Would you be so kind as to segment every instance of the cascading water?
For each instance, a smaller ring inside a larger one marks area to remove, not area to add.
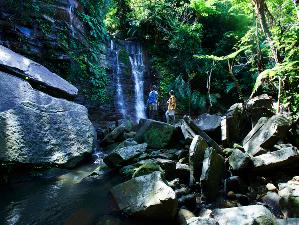
[[[112,70],[114,79],[113,79],[115,87],[115,102],[117,107],[116,112],[120,114],[122,119],[130,119],[133,121],[138,122],[142,118],[146,117],[145,113],[144,94],[144,78],[145,68],[143,60],[143,55],[141,45],[135,42],[121,41],[117,41],[111,40],[110,45],[110,63]]]
[[[126,118],[127,111],[124,99],[123,89],[122,85],[120,81],[122,74],[122,70],[120,65],[119,56],[119,50],[114,50],[114,43],[112,39],[110,45],[111,52],[112,54],[115,53],[115,57],[116,69],[115,73],[116,75],[116,81],[117,103],[118,109],[122,116],[122,118]]]
[[[74,9],[77,8],[77,3],[73,0],[69,0],[69,6],[67,10],[69,15],[70,25],[71,33],[73,37],[74,35],[74,30],[73,23],[74,13]]]
[[[145,65],[144,67],[142,52],[141,45],[137,43],[127,43],[126,47],[129,52],[129,57],[131,65],[132,70],[132,74],[134,78],[135,94],[135,100],[136,120],[138,121],[142,118],[146,117],[145,113],[144,94],[144,71]]]

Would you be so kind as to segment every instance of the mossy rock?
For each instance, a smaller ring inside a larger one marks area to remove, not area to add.
[[[159,149],[161,149],[169,147],[174,145],[174,138],[176,134],[176,129],[175,127],[165,123],[157,121],[145,119],[141,119],[139,124],[139,128],[136,134],[135,140],[139,143],[141,143],[146,142],[150,148]]]
[[[157,163],[153,162],[150,162],[146,163],[134,169],[134,172],[132,176],[133,178],[136,177],[146,175],[151,173],[155,171],[160,171],[164,176],[164,172],[163,170]]]

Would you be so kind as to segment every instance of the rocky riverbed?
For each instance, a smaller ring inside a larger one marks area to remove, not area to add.
[[[299,210],[299,181],[298,172],[299,152],[297,147],[298,139],[298,118],[284,115],[275,115],[272,108],[272,99],[266,95],[262,95],[250,100],[247,105],[237,104],[231,107],[225,115],[221,117],[205,115],[194,121],[186,117],[173,126],[165,123],[152,120],[140,120],[139,125],[135,127],[124,124],[116,128],[103,138],[102,145],[107,154],[104,161],[108,166],[116,170],[127,181],[112,188],[111,193],[117,204],[120,211],[130,217],[146,220],[151,219],[170,221],[174,223],[198,225],[205,224],[262,224],[299,224],[298,214]],[[211,138],[214,134],[215,139],[218,143]]]

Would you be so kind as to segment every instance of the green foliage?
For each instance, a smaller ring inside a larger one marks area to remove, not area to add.
[[[249,48],[251,47],[249,46],[245,46],[247,47],[244,47],[228,55],[224,56],[220,56],[220,57],[213,55],[194,55],[195,58],[200,59],[207,59],[215,61],[222,61],[235,59],[239,54]]]
[[[251,68],[252,77],[256,77],[255,85],[254,85],[251,96],[252,96],[261,92],[265,92],[273,95],[274,98],[278,98],[278,77],[282,80],[281,94],[280,99],[282,103],[294,112],[298,111],[298,71],[299,49],[298,51],[299,29],[295,6],[291,0],[284,1],[282,0],[266,0],[268,1],[263,1],[266,7],[265,16],[267,20],[266,22],[269,28],[269,32],[271,36],[267,38],[258,20],[256,26],[253,26],[241,40],[239,44],[240,46],[249,44],[253,46],[249,51],[247,61]],[[234,1],[237,7],[250,8],[250,1]],[[279,63],[276,63],[273,59],[273,51],[271,51],[271,41],[279,57]],[[258,61],[258,51],[260,48],[260,61]],[[260,68],[256,69],[259,63]]]
[[[299,30],[297,12],[292,0],[259,0],[263,5],[264,12],[260,12],[255,8],[254,1],[248,0],[137,0],[79,0],[82,7],[76,13],[88,31],[80,39],[71,35],[70,27],[65,24],[62,29],[56,33],[59,38],[59,45],[76,65],[71,77],[78,78],[85,84],[84,89],[86,93],[93,100],[107,101],[108,97],[105,88],[109,80],[103,67],[104,44],[107,38],[106,29],[116,37],[134,39],[145,43],[148,49],[152,71],[159,82],[159,91],[164,98],[168,98],[167,93],[171,88],[175,91],[178,102],[178,111],[184,111],[192,109],[195,113],[209,109],[219,111],[218,105],[230,104],[239,100],[237,92],[245,93],[245,97],[249,97],[250,92],[257,95],[261,90],[277,96],[278,78],[282,79],[282,103],[289,106],[293,112],[297,111],[299,99],[298,94]],[[29,0],[25,1],[25,10],[22,11],[21,6],[14,1],[7,0],[8,7],[18,7],[23,19],[30,20],[30,10],[34,11],[39,28],[43,34],[48,35],[53,34],[53,23],[51,19],[56,14],[49,8],[41,7],[41,3],[31,4]],[[120,51],[119,58],[123,63],[129,65],[129,57],[126,51]],[[258,13],[264,13],[265,21],[261,21]],[[274,60],[276,52],[280,60]],[[48,4],[55,0],[46,0]],[[60,65],[66,68],[70,65]]]

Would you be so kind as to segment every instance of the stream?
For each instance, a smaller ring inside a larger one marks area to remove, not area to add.
[[[144,221],[134,221],[124,217],[118,212],[115,204],[109,191],[112,186],[119,184],[122,180],[117,173],[110,171],[106,172],[94,179],[82,180],[85,177],[99,165],[97,164],[89,164],[62,174],[54,178],[45,176],[40,179],[3,186],[0,186],[0,224],[3,225],[93,225],[141,225],[151,224],[160,225],[156,222]]]

